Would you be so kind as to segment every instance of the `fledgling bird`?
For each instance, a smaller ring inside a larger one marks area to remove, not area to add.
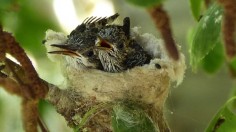
[[[80,25],[68,35],[67,41],[63,44],[52,44],[51,46],[57,47],[63,49],[61,50],[48,52],[54,54],[59,54],[68,55],[72,57],[77,61],[78,65],[84,66],[84,67],[97,69],[102,70],[108,72],[120,72],[132,68],[136,66],[141,66],[149,63],[152,58],[138,43],[138,42],[133,39],[130,35],[130,20],[127,16],[123,21],[123,25],[116,25],[111,23],[120,15],[117,13],[107,18],[100,18],[92,17],[88,18]]]

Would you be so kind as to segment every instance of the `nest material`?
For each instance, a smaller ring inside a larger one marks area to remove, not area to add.
[[[143,66],[138,66],[123,72],[117,73],[110,73],[94,69],[86,69],[78,67],[76,62],[75,62],[69,57],[57,55],[49,55],[49,58],[53,61],[60,62],[66,82],[58,87],[63,87],[70,91],[68,95],[69,99],[75,106],[71,107],[72,115],[69,111],[69,117],[65,117],[70,123],[75,124],[81,122],[81,119],[85,115],[87,110],[91,110],[95,105],[110,103],[114,104],[127,101],[127,100],[141,105],[141,106],[148,114],[154,122],[157,122],[159,128],[165,127],[163,115],[163,107],[169,92],[170,82],[177,82],[177,85],[181,83],[184,76],[184,72],[186,68],[183,54],[180,54],[180,61],[175,61],[169,58],[163,46],[162,42],[150,34],[144,34],[140,35],[138,28],[133,28],[131,35],[141,46],[153,56],[153,58],[150,63]],[[100,113],[93,116],[94,118],[87,123],[87,129],[94,131],[111,131],[110,113],[111,109],[105,108]],[[64,34],[48,30],[46,33],[46,47],[48,51],[52,50],[50,44],[56,44],[65,42],[66,38]],[[50,90],[47,98],[51,102],[54,95],[53,90]],[[64,102],[68,100],[59,100],[55,105],[59,105],[72,104],[70,103]],[[75,119],[75,115],[80,115],[80,119]],[[77,94],[79,98],[70,98]],[[72,109],[80,109],[80,112],[74,110]],[[83,99],[84,103],[77,103],[82,101]],[[59,106],[61,107],[66,108],[66,106]]]

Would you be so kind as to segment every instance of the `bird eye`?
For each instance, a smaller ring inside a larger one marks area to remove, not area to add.
[[[86,53],[87,57],[90,57],[94,55],[94,52],[91,50]]]

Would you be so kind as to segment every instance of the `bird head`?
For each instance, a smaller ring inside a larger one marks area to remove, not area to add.
[[[98,32],[98,36],[95,42],[95,48],[96,53],[98,56],[99,60],[100,60],[104,70],[110,72],[118,72],[122,71],[126,69],[125,65],[123,63],[126,58],[127,54],[128,51],[129,53],[129,40],[127,36],[125,34],[121,26],[114,25],[110,25],[103,28]]]
[[[123,25],[109,24],[112,22],[118,17],[118,14],[115,14],[107,18],[101,18],[91,17],[87,19],[80,25],[68,35],[68,38],[65,44],[56,44],[50,45],[60,49],[60,50],[48,52],[54,54],[61,54],[72,57],[76,60],[79,65],[89,68],[99,69],[104,71],[111,72],[119,72],[127,69],[127,64],[126,66],[127,58],[134,52],[136,52],[134,48],[129,44],[133,41],[130,37],[130,21],[127,16],[123,21]],[[133,65],[136,58],[132,59],[127,59],[131,61]]]
[[[74,29],[68,36],[66,43],[62,44],[52,44],[51,46],[59,48],[59,49],[60,50],[48,52],[51,54],[60,54],[64,55],[69,56],[75,59],[78,64],[85,67],[103,70],[103,68],[98,56],[96,53],[98,53],[95,44],[98,35],[97,34],[100,30],[100,29],[104,27],[108,24],[113,22],[119,15],[117,13],[107,18],[106,17],[102,18],[90,17],[84,20],[85,21]]]

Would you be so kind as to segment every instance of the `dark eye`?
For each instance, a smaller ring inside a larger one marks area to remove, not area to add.
[[[124,46],[124,44],[122,43],[118,43],[117,46],[117,48],[122,49]]]
[[[91,50],[86,53],[87,57],[90,57],[94,55],[94,52]]]
[[[157,69],[161,69],[161,65],[159,64],[155,64],[155,66]]]

